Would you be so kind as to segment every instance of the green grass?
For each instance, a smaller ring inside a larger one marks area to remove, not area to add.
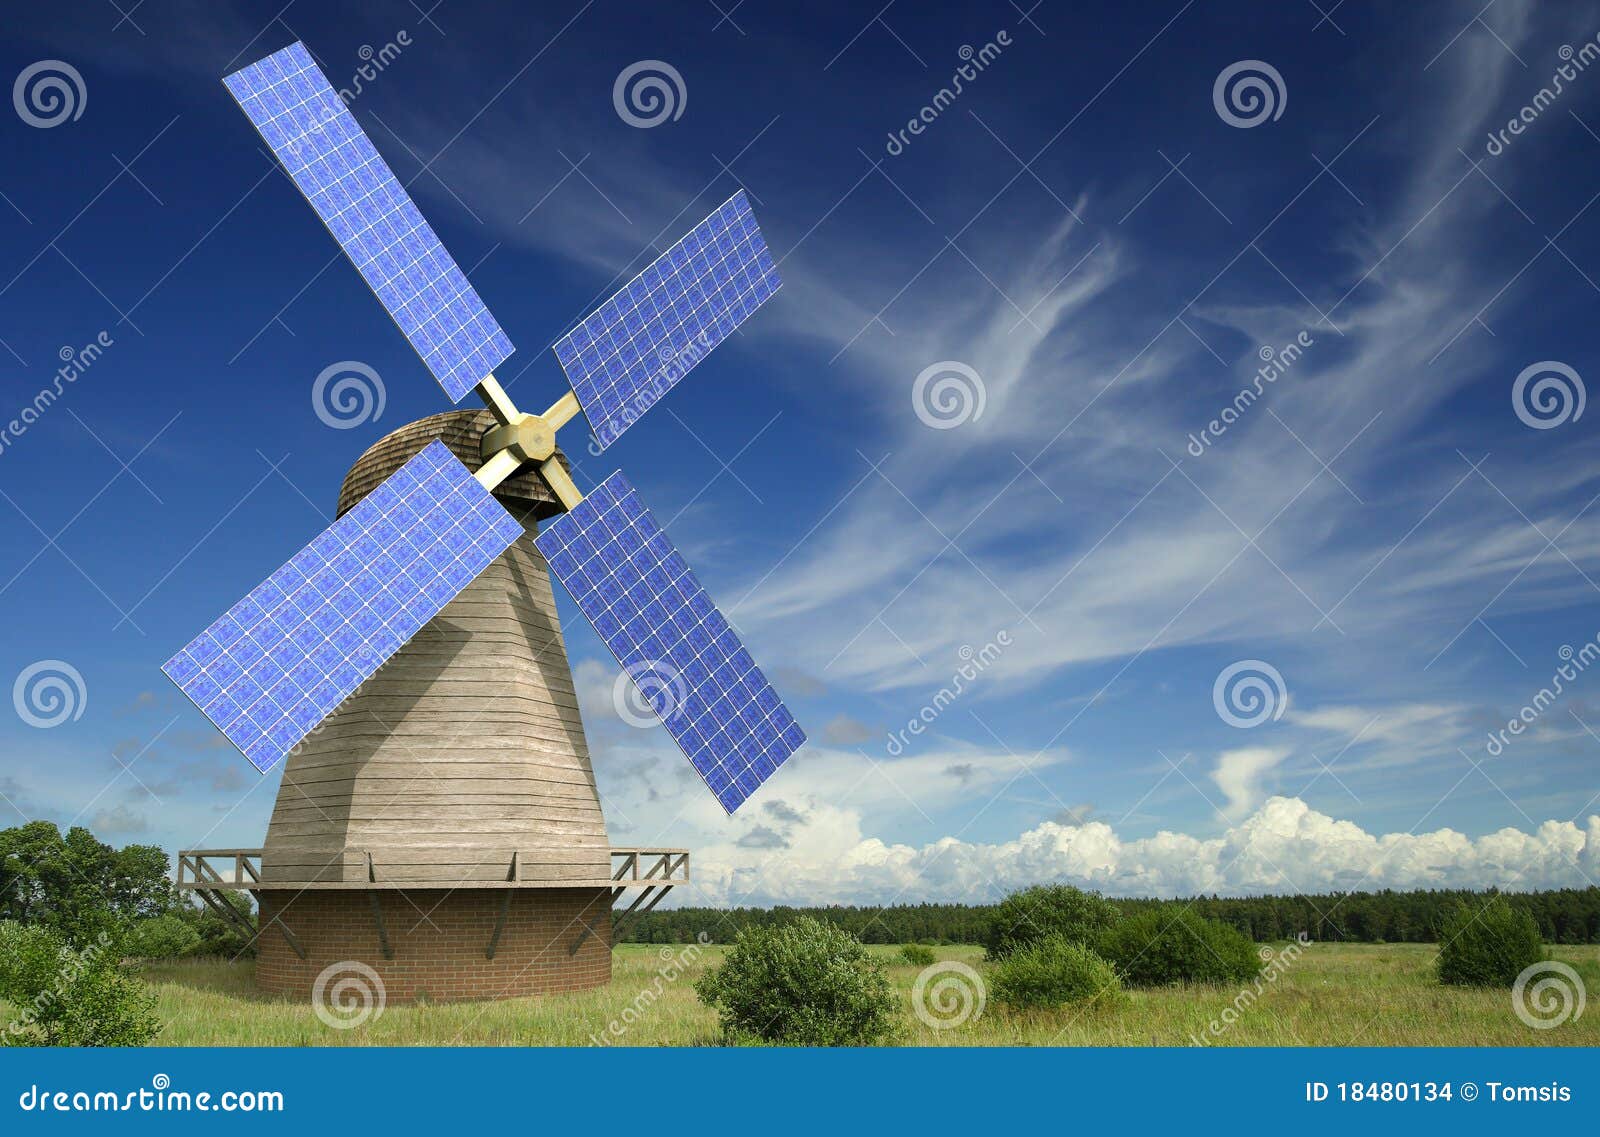
[[[253,964],[199,961],[151,965],[144,972],[158,992],[164,1028],[159,1044],[285,1046],[322,1045],[590,1045],[614,1021],[625,1028],[615,1045],[718,1045],[716,1018],[696,1001],[691,984],[701,970],[719,961],[725,949],[712,946],[655,995],[664,952],[683,949],[624,944],[616,949],[613,983],[606,989],[580,994],[497,1002],[388,1007],[381,1017],[353,1030],[330,1030],[307,1005],[264,995],[253,987]],[[1430,945],[1356,945],[1312,944],[1246,1007],[1213,1045],[1507,1045],[1600,1045],[1600,1008],[1553,1030],[1534,1030],[1514,1014],[1509,992],[1440,987],[1431,973],[1436,949]],[[1237,987],[1199,987],[1133,991],[1127,1004],[1103,1010],[1010,1014],[991,1003],[980,1017],[953,1029],[933,1030],[913,1014],[911,990],[920,969],[902,962],[897,946],[871,949],[884,960],[902,1001],[901,1045],[1187,1045],[1235,1002]],[[1556,947],[1553,956],[1575,967],[1589,990],[1600,999],[1600,946]],[[975,947],[934,948],[941,960],[959,960],[983,972],[982,951]]]

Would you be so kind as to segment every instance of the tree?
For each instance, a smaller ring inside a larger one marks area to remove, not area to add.
[[[1437,967],[1440,983],[1454,985],[1510,988],[1525,969],[1547,958],[1536,922],[1528,912],[1514,910],[1503,897],[1495,896],[1474,908],[1461,904],[1440,930],[1441,949]]]
[[[991,909],[983,942],[990,960],[1000,960],[1019,948],[1053,937],[1092,945],[1121,915],[1116,907],[1096,893],[1083,891],[1067,885],[1041,885],[1013,893]]]
[[[0,921],[0,996],[15,1006],[17,1015],[0,1034],[0,1046],[141,1046],[150,1042],[162,1028],[155,1012],[156,996],[141,982],[119,966],[120,946],[112,934],[102,931],[94,942],[75,948],[58,933],[44,927]]]
[[[732,1037],[754,1037],[771,1043],[806,1046],[869,1045],[886,1037],[892,1030],[896,1000],[881,963],[853,936],[832,925],[809,917],[773,928],[748,928],[740,933],[721,966],[704,974],[694,986],[701,1001],[717,1009],[724,1032]]]
[[[1220,921],[1198,917],[1186,906],[1168,905],[1144,910],[1117,923],[1100,938],[1099,952],[1115,966],[1124,983],[1134,986],[1157,986],[1175,983],[1245,982],[1256,977],[1263,965],[1255,947],[1244,934]]]
[[[97,840],[89,830],[74,826],[63,836],[55,823],[38,821],[0,831],[0,920],[8,919],[52,929],[77,946],[93,942],[98,934],[126,921],[161,915],[185,907],[169,877],[167,855],[157,846],[129,845],[119,850]]]

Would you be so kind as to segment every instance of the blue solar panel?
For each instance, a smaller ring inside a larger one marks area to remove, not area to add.
[[[777,291],[781,284],[768,248],[741,190],[555,345],[553,350],[571,382],[601,451],[612,443]]]
[[[569,512],[550,523],[535,539],[547,562],[730,815],[806,740],[804,733],[621,472],[614,474]]]
[[[164,665],[163,670],[260,770],[271,768],[525,531],[439,441],[430,444]]]
[[[452,400],[459,401],[514,351],[510,341],[303,46],[297,42],[225,78],[224,83]]]

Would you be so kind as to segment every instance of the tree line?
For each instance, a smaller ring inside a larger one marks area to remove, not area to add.
[[[1371,942],[1432,942],[1460,904],[1478,909],[1493,895],[1501,895],[1512,908],[1532,916],[1545,942],[1560,944],[1600,943],[1600,887],[1519,893],[1464,890],[1383,891],[1233,898],[1206,896],[1170,900],[1113,899],[1126,915],[1164,906],[1188,907],[1197,915],[1220,920],[1259,942],[1292,939],[1303,934],[1316,941]],[[870,944],[970,944],[982,942],[991,905],[917,904],[885,907],[862,906],[745,908],[722,909],[689,907],[652,911],[621,922],[617,941],[643,943],[688,943],[705,934],[714,942],[730,942],[740,928],[785,925],[808,915],[836,925]]]
[[[71,827],[64,835],[52,821],[35,821],[0,831],[0,922],[44,929],[78,948],[93,943],[104,933],[112,933],[123,947],[133,949],[127,933],[134,932],[162,948],[178,945],[173,953],[235,956],[253,951],[234,926],[194,904],[170,879],[168,855],[157,845],[130,844],[119,849],[98,840],[86,827]],[[246,916],[250,906],[242,897],[234,905]]]
[[[170,881],[168,856],[158,846],[134,844],[114,849],[80,826],[63,833],[51,822],[39,821],[0,831],[0,920],[47,928],[74,943],[87,943],[108,926],[130,926],[162,934],[161,941],[180,945],[182,954],[250,955],[250,947],[231,925],[192,904]],[[1432,942],[1460,904],[1480,908],[1495,891],[1447,890],[1387,891],[1231,898],[1206,896],[1170,900],[1113,899],[1126,916],[1161,905],[1179,905],[1232,926],[1258,942],[1292,939],[1302,934],[1319,941],[1378,942]],[[686,907],[636,914],[620,924],[618,942],[690,943],[705,935],[715,942],[730,942],[741,927],[785,925],[807,915],[832,923],[870,944],[971,944],[983,942],[990,906],[924,903],[916,905],[746,908],[723,909]],[[1503,893],[1510,908],[1530,915],[1545,942],[1559,944],[1600,943],[1600,888]],[[248,900],[234,895],[242,914],[248,914]]]

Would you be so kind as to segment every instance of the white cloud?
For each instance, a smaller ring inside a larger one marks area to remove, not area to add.
[[[1248,817],[1216,837],[1201,838],[1165,830],[1147,838],[1124,840],[1104,821],[1071,824],[1049,820],[1001,844],[974,844],[949,836],[918,847],[862,836],[859,814],[835,806],[813,805],[804,824],[789,826],[782,849],[754,849],[730,843],[694,851],[695,886],[674,900],[696,905],[984,902],[1016,889],[1043,882],[1065,882],[1123,896],[1237,895],[1351,890],[1490,887],[1529,889],[1587,885],[1600,871],[1600,815],[1582,825],[1548,820],[1531,833],[1508,828],[1474,839],[1448,828],[1426,833],[1371,834],[1354,824],[1319,813],[1297,798],[1272,797]]]
[[[1226,797],[1225,812],[1229,817],[1241,817],[1261,798],[1261,784],[1266,775],[1278,766],[1289,754],[1288,749],[1256,747],[1231,750],[1221,754],[1211,777]]]

